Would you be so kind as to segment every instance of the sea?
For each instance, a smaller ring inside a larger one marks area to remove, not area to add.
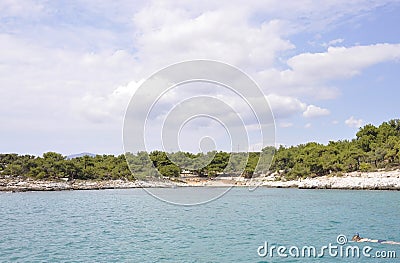
[[[311,190],[260,188],[252,190],[245,188],[234,188],[211,201],[196,205],[178,205],[163,201],[142,189],[132,189],[77,191],[0,193],[0,262],[400,262],[400,246],[380,243],[360,243],[350,242],[356,232],[362,237],[395,241],[400,241],[400,191]],[[171,188],[159,190],[172,196],[212,196],[222,189],[199,187],[195,188]]]

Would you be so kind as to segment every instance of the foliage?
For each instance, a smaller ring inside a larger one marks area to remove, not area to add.
[[[165,177],[177,177],[184,170],[200,176],[214,177],[221,174],[240,175],[250,178],[256,174],[278,172],[280,178],[291,179],[328,175],[356,171],[369,171],[381,168],[391,168],[400,166],[400,119],[387,121],[376,127],[370,124],[359,129],[354,140],[331,141],[326,145],[313,142],[296,146],[285,147],[281,146],[277,149],[273,147],[265,147],[262,152],[238,153],[230,153],[219,151],[195,154],[187,152],[166,153],[161,151],[130,153],[118,156],[108,155],[85,156],[69,159],[58,153],[52,152],[44,153],[42,157],[38,157],[30,155],[0,154],[0,177],[27,177],[37,179],[56,179],[63,178],[88,180],[86,179],[98,180],[121,179],[130,180],[164,176]]]
[[[84,180],[89,179],[126,179],[130,180],[133,179],[131,173],[128,168],[124,155],[115,156],[111,155],[98,155],[94,157],[86,156],[70,159],[67,158],[58,153],[52,152],[47,152],[41,157],[37,157],[29,155],[4,154],[0,154],[0,175],[4,177],[6,176],[17,177],[27,177],[35,179],[58,179],[62,178],[75,179],[80,179]]]
[[[301,177],[314,176],[320,176],[330,174],[341,174],[342,172],[365,171],[371,171],[378,168],[395,167],[400,165],[400,119],[382,123],[378,128],[371,124],[366,125],[357,132],[356,138],[350,141],[347,140],[334,142],[332,141],[325,145],[314,143],[309,143],[286,148],[281,146],[277,151],[274,157],[274,161],[271,168],[273,171],[277,171],[284,175],[287,179],[293,179]]]

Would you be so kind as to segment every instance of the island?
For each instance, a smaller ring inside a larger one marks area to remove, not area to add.
[[[42,191],[107,189],[149,187],[201,187],[229,187],[233,186],[293,188],[311,189],[400,190],[400,119],[395,119],[383,123],[377,127],[371,124],[361,127],[353,140],[330,141],[326,144],[311,142],[295,146],[264,147],[261,152],[231,152],[216,151],[205,153],[195,153],[183,152],[169,153],[161,151],[130,153],[118,155],[99,155],[87,154],[70,157],[54,152],[46,152],[43,156],[21,155],[10,153],[0,154],[0,191]],[[185,162],[184,168],[179,164]]]

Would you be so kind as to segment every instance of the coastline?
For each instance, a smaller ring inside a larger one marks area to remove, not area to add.
[[[368,172],[356,172],[346,173],[341,176],[333,176],[329,175],[325,176],[287,181],[276,180],[274,176],[262,177],[257,177],[252,179],[236,178],[232,177],[226,178],[221,178],[210,180],[196,180],[196,183],[189,179],[189,184],[192,186],[207,186],[211,187],[232,186],[256,187],[279,188],[317,189],[331,189],[354,190],[395,190],[400,191],[400,169],[390,171]]]
[[[105,180],[101,181],[91,180],[76,180],[72,181],[54,180],[40,180],[26,179],[26,180],[15,178],[2,178],[0,181],[0,191],[7,192],[16,192],[39,191],[56,191],[79,190],[94,190],[117,189],[142,188],[172,187],[176,184],[172,182],[144,181],[135,181],[113,180]]]
[[[263,177],[258,177],[251,179],[245,179],[242,177],[219,177],[211,179],[195,177],[187,178],[183,177],[173,181],[169,180],[157,181],[135,181],[113,180],[97,181],[91,180],[57,181],[35,180],[31,179],[5,178],[0,179],[0,191],[11,192],[42,191],[84,190],[120,189],[139,188],[161,188],[184,187],[230,187],[234,186],[243,187],[291,188],[306,189],[332,189],[355,190],[395,190],[400,191],[400,169],[392,171],[368,172],[355,172],[343,174],[343,176],[325,176],[287,181],[277,181],[273,176]]]

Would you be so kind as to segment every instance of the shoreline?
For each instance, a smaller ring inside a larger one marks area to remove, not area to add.
[[[60,180],[40,180],[13,178],[0,178],[0,191],[5,192],[47,191],[86,190],[120,189],[143,188],[164,188],[187,187],[247,187],[286,188],[311,189],[330,189],[353,190],[389,190],[400,191],[400,169],[392,171],[366,172],[355,172],[343,174],[343,176],[325,176],[287,181],[277,181],[274,176],[262,177],[258,177],[251,179],[245,179],[242,177],[220,177],[214,178],[184,177],[174,180],[152,181],[141,181],[107,180],[103,181],[83,180],[66,181]]]
[[[245,179],[241,177],[237,178],[222,178],[210,180],[196,180],[194,183],[193,180],[189,180],[191,186],[207,186],[212,187],[225,186],[254,187],[279,188],[315,189],[327,189],[350,190],[387,190],[400,191],[400,169],[390,171],[366,172],[356,172],[346,173],[341,176],[334,176],[330,175],[318,177],[286,181],[277,181],[274,176],[258,177],[251,179]]]

